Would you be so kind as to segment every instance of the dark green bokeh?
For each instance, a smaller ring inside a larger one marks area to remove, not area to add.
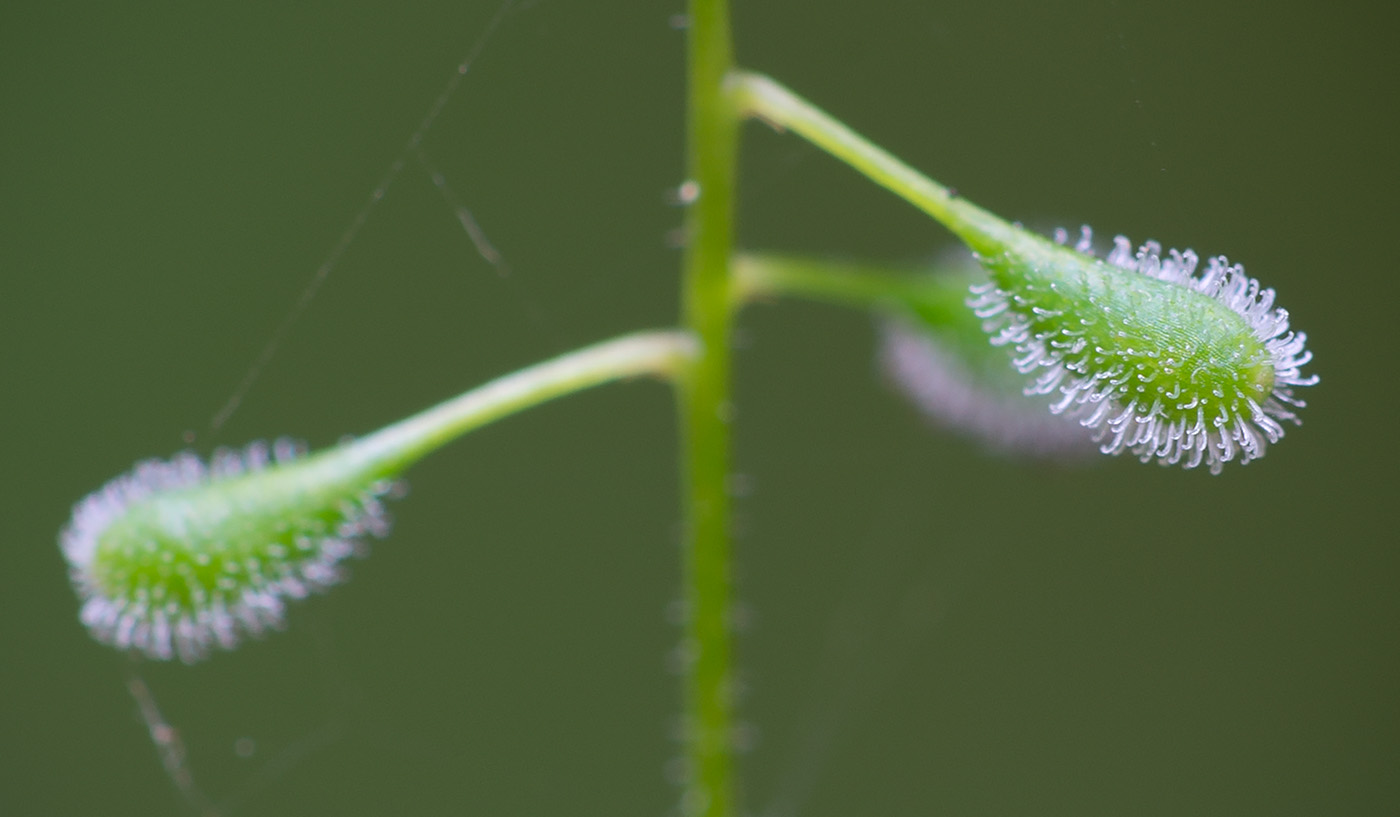
[[[741,645],[756,747],[743,762],[750,806],[795,814],[1388,814],[1400,803],[1400,667],[1393,367],[1386,356],[1394,306],[1395,57],[1377,5],[1323,10],[1311,4],[931,3],[737,2],[737,52],[917,166],[1009,219],[1095,228],[1231,256],[1272,287],[1311,339],[1321,377],[1304,420],[1263,462],[1216,477],[1114,461],[1063,471],[986,459],[970,443],[933,433],[879,382],[865,318],[807,304],[758,308],[743,318],[736,457],[752,489],[740,502],[739,583],[752,618]],[[402,174],[222,431],[208,426],[493,12],[495,3],[16,6],[0,34],[0,257],[7,466],[0,519],[9,557],[0,628],[0,813],[184,815],[124,688],[128,662],[85,636],[55,540],[72,502],[142,457],[245,441],[293,433],[318,446],[376,427],[489,377],[592,340],[674,320],[677,258],[665,243],[680,214],[664,198],[680,177],[682,35],[667,24],[681,4],[553,2],[511,13],[424,144],[511,266],[504,279],[483,262],[418,166]],[[199,782],[246,814],[663,814],[677,793],[664,777],[678,697],[666,664],[677,634],[665,615],[678,583],[672,406],[660,386],[638,383],[571,398],[477,433],[415,469],[393,533],[342,589],[293,610],[289,631],[194,668],[144,665],[140,670],[185,738]],[[754,128],[745,141],[741,236],[745,246],[901,261],[930,256],[949,241],[937,226],[804,144]]]

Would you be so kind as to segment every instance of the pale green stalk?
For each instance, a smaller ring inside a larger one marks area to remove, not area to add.
[[[950,190],[925,176],[770,78],[750,72],[737,71],[730,74],[727,81],[737,107],[743,115],[758,118],[781,130],[789,130],[812,142],[945,225],[978,253],[994,256],[1020,240],[1022,234],[1002,219],[954,195]]]
[[[733,260],[734,279],[733,294],[736,305],[771,297],[796,297],[860,309],[914,309],[927,320],[936,324],[965,323],[969,314],[966,305],[969,278],[965,269],[935,271],[932,267],[897,269],[884,265],[837,261],[822,258],[771,253],[739,253]]]
[[[696,344],[691,334],[675,329],[630,334],[589,346],[510,373],[344,446],[345,455],[373,465],[374,471],[397,473],[418,459],[467,432],[530,407],[611,381],[645,375],[677,379],[696,356]]]

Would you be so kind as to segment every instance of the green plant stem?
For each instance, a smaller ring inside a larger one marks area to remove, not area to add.
[[[736,305],[767,297],[789,296],[860,309],[881,309],[904,308],[914,309],[933,323],[965,322],[969,278],[966,268],[939,270],[928,268],[893,268],[886,266],[771,253],[739,253],[733,260],[734,280],[733,292]]]
[[[1013,226],[996,216],[954,195],[950,190],[925,176],[770,78],[750,72],[735,71],[726,79],[734,101],[743,115],[760,118],[779,130],[789,130],[803,137],[920,209],[950,229],[977,253],[994,257],[1022,238]]]
[[[353,467],[389,475],[397,474],[410,464],[464,433],[519,411],[553,399],[619,379],[650,375],[679,380],[695,356],[697,346],[692,334],[678,329],[633,333],[579,349],[508,374],[366,436],[325,452],[327,458],[345,457],[351,460]]]
[[[680,400],[682,514],[686,524],[683,576],[686,623],[681,650],[684,658],[683,735],[686,777],[680,810],[685,817],[730,817],[736,812],[732,749],[734,726],[732,651],[729,623],[731,560],[727,482],[730,470],[730,339],[732,318],[728,264],[732,249],[735,173],[739,117],[723,83],[733,64],[727,0],[690,0],[688,12],[687,97],[687,175],[697,194],[687,213],[682,295],[683,322],[699,339],[699,355],[681,383]]]

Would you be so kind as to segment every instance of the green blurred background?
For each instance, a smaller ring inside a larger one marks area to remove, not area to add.
[[[741,642],[751,749],[743,760],[745,800],[756,815],[1022,814],[1393,814],[1400,810],[1400,665],[1393,369],[1397,62],[1384,4],[1118,3],[739,0],[734,9],[738,53],[934,176],[1003,216],[1227,253],[1278,292],[1318,357],[1304,425],[1259,463],[1214,477],[1111,460],[1072,471],[990,459],[971,443],[934,432],[881,381],[865,316],[800,304],[758,307],[742,317],[736,457],[740,474],[738,582],[749,620]],[[504,21],[423,144],[510,265],[504,279],[481,260],[421,168],[410,163],[221,431],[210,423],[498,6],[492,2],[10,4],[0,34],[0,321],[6,434],[2,526],[7,584],[0,598],[0,814],[186,815],[125,689],[129,662],[84,634],[55,540],[73,502],[140,458],[257,439],[292,433],[318,446],[376,427],[485,379],[586,342],[675,320],[677,255],[666,240],[681,215],[665,198],[681,177],[682,35],[668,24],[681,3],[523,1]],[[140,666],[168,719],[181,729],[198,782],[232,814],[666,814],[678,792],[667,776],[678,697],[668,659],[678,635],[666,616],[679,584],[671,401],[662,387],[636,383],[568,399],[477,433],[415,469],[393,533],[338,591],[294,608],[288,631],[198,666]],[[745,246],[907,262],[950,244],[938,226],[797,140],[752,127],[745,142],[740,238]]]

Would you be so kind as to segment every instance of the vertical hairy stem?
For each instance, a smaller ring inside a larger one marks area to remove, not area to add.
[[[700,342],[699,354],[680,386],[679,409],[682,440],[681,477],[686,534],[683,577],[686,620],[682,650],[684,657],[684,752],[687,774],[680,810],[685,816],[730,817],[736,812],[732,749],[733,718],[731,641],[728,619],[731,580],[728,497],[726,491],[730,451],[730,279],[738,118],[725,93],[724,79],[732,64],[727,0],[691,0],[689,6],[687,129],[687,176],[698,192],[687,213],[683,290],[683,321]]]

